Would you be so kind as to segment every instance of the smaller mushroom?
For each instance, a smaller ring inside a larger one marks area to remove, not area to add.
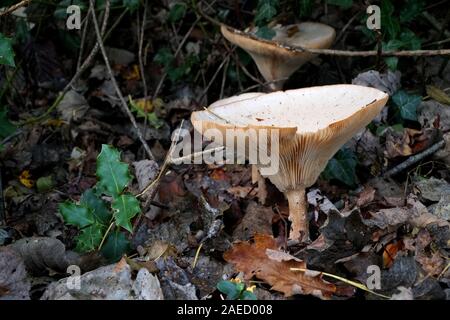
[[[225,25],[221,25],[221,31],[224,37],[234,44],[240,47],[249,53],[266,81],[270,82],[270,87],[272,91],[281,90],[285,81],[299,68],[314,57],[316,55],[306,52],[293,49],[299,47],[310,49],[325,49],[331,46],[335,38],[335,30],[331,27],[322,23],[308,22],[302,23],[284,26],[275,26],[273,29],[276,34],[271,40],[265,40]]]
[[[194,128],[210,139],[221,133],[224,146],[228,146],[226,139],[235,139],[240,135],[246,134],[246,155],[250,147],[256,145],[258,149],[268,153],[273,149],[266,146],[278,144],[278,154],[268,156],[276,156],[279,165],[275,173],[266,175],[276,187],[286,195],[289,204],[291,227],[289,238],[305,242],[309,240],[309,232],[305,188],[313,185],[331,157],[340,149],[343,144],[364,127],[382,110],[389,96],[380,90],[354,85],[333,85],[267,93],[250,93],[221,100],[213,104],[211,109],[192,113],[191,120]],[[258,132],[257,138],[252,138],[251,130]],[[278,139],[274,142],[272,132],[277,132]],[[262,163],[256,163],[259,169],[265,168]]]

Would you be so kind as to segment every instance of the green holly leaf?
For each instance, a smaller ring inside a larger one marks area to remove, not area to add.
[[[237,287],[236,283],[226,280],[221,280],[217,285],[217,289],[221,292],[226,295],[228,300],[234,300],[238,299],[240,295],[242,290],[241,290]]]
[[[0,64],[6,65],[8,66],[15,67],[14,56],[14,52],[12,46],[12,39],[8,38],[1,33],[0,34]]]
[[[112,207],[114,211],[114,215],[115,221],[117,226],[121,226],[130,232],[132,231],[131,219],[137,214],[141,211],[138,200],[137,201],[136,197],[130,194],[124,194],[114,199],[114,202],[112,203]]]
[[[260,26],[255,34],[255,35],[260,38],[270,40],[276,35],[276,32],[272,29],[267,26],[262,26],[261,28]]]
[[[328,163],[327,166],[322,174],[323,177],[328,180],[334,179],[339,181],[345,184],[350,187],[355,185],[357,180],[355,169],[356,169],[357,161],[356,155],[349,149],[340,149],[336,154]]]
[[[175,3],[177,4],[173,5],[168,15],[168,20],[172,23],[174,23],[180,20],[185,16],[187,7],[185,3]]]
[[[97,221],[102,224],[107,225],[111,218],[111,214],[107,207],[105,202],[101,199],[99,195],[97,195],[93,189],[87,189],[82,195],[80,200],[80,204],[88,208],[91,212]]]
[[[111,196],[116,197],[120,194],[132,179],[129,170],[128,164],[120,161],[120,153],[112,147],[104,144],[100,153],[97,159],[97,176],[99,180],[97,185],[103,192]]]
[[[80,233],[76,238],[77,245],[76,246],[76,251],[81,252],[87,252],[92,251],[97,249],[100,244],[103,237],[104,228],[100,225],[94,224],[88,227],[81,230]]]
[[[91,212],[86,207],[76,204],[72,202],[66,201],[66,202],[59,204],[59,210],[64,219],[65,223],[71,225],[78,226],[76,227],[82,228],[90,225],[94,223],[94,219]]]
[[[406,120],[417,121],[417,108],[421,102],[422,99],[421,96],[409,94],[402,90],[400,90],[393,95],[392,98],[393,103],[397,106],[398,109],[402,118]]]
[[[16,128],[13,124],[10,123],[7,116],[7,112],[6,108],[2,109],[4,110],[0,109],[0,138],[5,138],[15,132]]]
[[[101,250],[102,255],[111,262],[115,262],[119,260],[129,249],[129,242],[123,233],[117,231],[110,234],[106,240]]]

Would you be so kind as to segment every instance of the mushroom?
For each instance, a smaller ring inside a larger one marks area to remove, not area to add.
[[[262,163],[254,163],[258,168],[288,199],[291,225],[290,240],[309,241],[309,230],[307,216],[307,204],[305,194],[305,188],[312,186],[331,158],[341,147],[347,141],[361,129],[365,127],[379,113],[386,103],[389,96],[382,91],[372,88],[354,85],[331,85],[267,93],[249,93],[221,100],[213,104],[213,108],[192,113],[191,121],[195,129],[211,140],[219,132],[222,136],[222,143],[226,147],[230,139],[236,140],[237,135],[246,134],[246,155],[254,142],[258,149],[270,153],[270,149],[265,147],[265,140],[270,145],[278,143],[279,149],[277,155],[268,155],[277,157],[279,165],[275,174],[264,174]],[[264,138],[252,139],[251,130],[268,135]],[[278,132],[277,142],[272,140],[272,132]]]
[[[313,49],[322,49],[329,48],[332,44],[335,38],[335,30],[331,27],[321,23],[309,22],[302,23],[284,26],[275,26],[273,29],[276,34],[271,40],[265,40],[225,25],[221,25],[221,32],[226,39],[248,52],[256,63],[259,70],[266,81],[271,82],[270,87],[272,91],[280,90],[286,79],[305,63],[312,59],[315,55],[307,52],[296,50],[292,47],[299,47]]]

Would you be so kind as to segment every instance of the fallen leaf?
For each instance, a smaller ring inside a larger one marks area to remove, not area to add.
[[[383,252],[383,267],[386,268],[390,268],[392,265],[396,257],[398,252],[403,249],[403,245],[401,241],[391,243],[387,245],[386,246]]]
[[[250,202],[245,211],[245,214],[242,220],[236,228],[233,233],[233,239],[240,240],[249,240],[253,234],[257,233],[268,234],[272,234],[272,219],[274,214],[272,208],[263,206],[255,202]]]
[[[271,285],[273,290],[280,291],[286,296],[291,296],[295,294],[313,295],[322,299],[330,298],[336,291],[336,286],[323,280],[320,273],[296,272],[290,269],[295,268],[306,269],[306,263],[284,252],[278,250],[276,241],[272,236],[260,234],[256,234],[254,238],[254,243],[244,242],[240,242],[235,244],[232,249],[224,253],[224,259],[228,262],[232,263],[238,271],[243,272],[246,279],[249,279],[255,276]]]
[[[430,85],[428,86],[426,86],[426,91],[429,96],[433,99],[441,103],[445,104],[450,105],[450,98],[448,94],[444,91],[434,86]]]
[[[376,191],[375,189],[369,186],[369,187],[364,188],[364,190],[358,195],[357,206],[360,207],[364,207],[371,203],[374,200]]]
[[[29,170],[25,170],[20,174],[19,178],[19,182],[20,180],[21,184],[28,188],[32,188],[34,186],[35,182],[34,180],[30,179],[31,178],[31,174],[30,174]]]

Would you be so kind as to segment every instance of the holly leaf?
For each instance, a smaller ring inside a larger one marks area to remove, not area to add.
[[[8,66],[15,67],[14,56],[14,52],[12,46],[12,39],[8,38],[1,33],[0,34],[0,64],[6,65]]]
[[[97,159],[97,177],[99,178],[98,185],[103,192],[111,196],[116,197],[120,194],[132,179],[129,170],[128,164],[120,161],[120,153],[112,147],[104,144],[100,153]]]
[[[111,262],[115,262],[119,260],[129,249],[129,242],[126,238],[124,234],[118,231],[117,231],[110,234],[107,239],[101,250],[102,255]]]
[[[137,214],[141,211],[138,201],[135,196],[128,194],[124,194],[114,199],[114,202],[112,203],[112,207],[114,211],[114,215],[115,221],[117,226],[121,226],[130,232],[132,231],[131,219]]]
[[[392,100],[397,107],[400,112],[401,117],[406,120],[417,121],[417,107],[421,103],[422,97],[416,95],[409,94],[401,89],[392,96]]]
[[[256,234],[254,238],[254,243],[242,242],[237,243],[228,251],[224,253],[224,258],[227,262],[232,263],[237,271],[242,272],[247,280],[255,276],[272,286],[272,289],[283,293],[287,297],[297,294],[313,295],[323,299],[330,298],[336,291],[336,286],[323,280],[320,274],[316,272],[298,272],[290,269],[292,268],[301,269],[306,269],[306,263],[284,252],[278,250],[276,241],[271,235]]]
[[[322,174],[325,179],[329,180],[334,179],[342,182],[348,186],[355,186],[357,179],[355,170],[357,163],[357,159],[355,155],[351,150],[347,149],[342,149],[337,152],[335,156],[328,162],[327,166]]]
[[[82,195],[80,200],[80,204],[88,208],[92,213],[96,220],[102,224],[108,224],[111,218],[111,214],[107,207],[105,202],[97,195],[93,189],[87,189]]]
[[[76,238],[77,245],[76,246],[76,251],[81,252],[87,252],[92,251],[97,249],[100,244],[103,237],[103,233],[104,229],[101,225],[95,224],[87,227],[81,230],[79,235]]]
[[[85,207],[74,203],[69,201],[64,202],[59,205],[59,210],[64,219],[65,223],[71,225],[78,226],[76,227],[82,228],[90,225],[94,223],[94,219],[91,212]]]

